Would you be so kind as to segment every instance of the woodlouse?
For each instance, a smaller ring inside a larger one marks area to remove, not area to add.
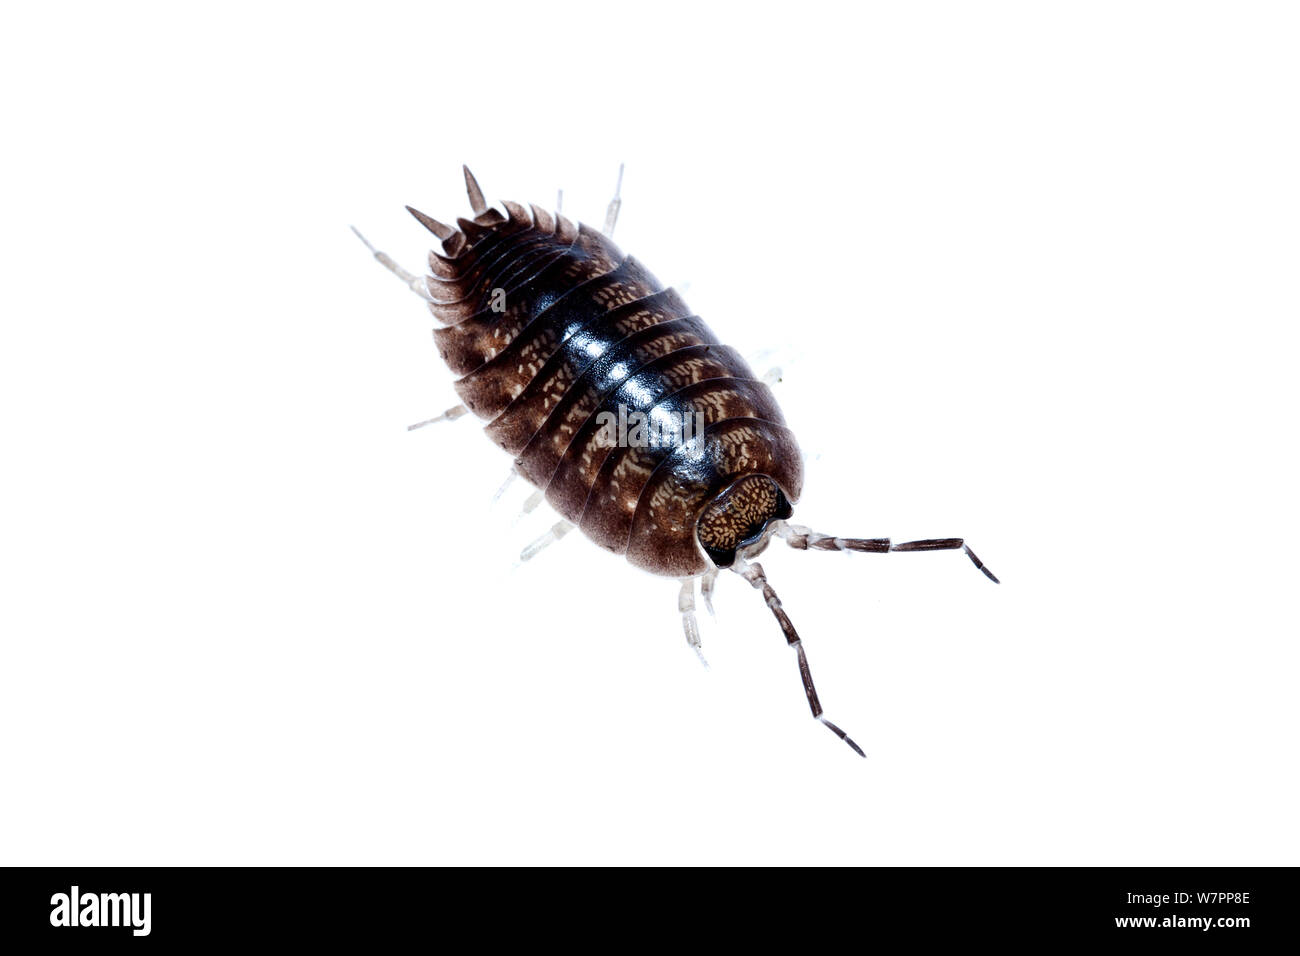
[[[688,642],[699,654],[701,641],[693,611],[696,579],[707,605],[719,570],[733,570],[760,591],[793,650],[812,715],[863,757],[862,749],[823,714],[800,637],[755,557],[777,536],[795,549],[882,553],[961,549],[991,581],[998,581],[960,537],[893,544],[890,540],[831,537],[788,522],[803,486],[802,456],[773,394],[736,351],[722,344],[673,289],[665,289],[644,266],[611,241],[621,203],[617,187],[600,232],[537,207],[503,201],[504,212],[489,207],[474,176],[463,168],[473,217],[449,226],[408,206],[408,211],[441,241],[442,252],[429,252],[430,276],[415,276],[366,242],[377,259],[419,294],[442,325],[433,332],[438,351],[458,380],[454,385],[463,403],[420,425],[473,413],[486,421],[487,435],[515,458],[514,466],[565,519],[523,551],[524,560],[576,527],[595,543],[651,573],[680,579],[679,609]],[[638,441],[614,440],[609,426],[616,412],[620,423],[639,414],[638,423],[671,423]],[[703,426],[695,434],[684,423]]]

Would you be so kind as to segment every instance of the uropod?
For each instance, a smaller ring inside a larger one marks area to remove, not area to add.
[[[694,612],[697,582],[707,605],[719,571],[732,570],[760,592],[796,657],[811,714],[860,755],[863,750],[823,713],[800,637],[756,558],[777,537],[794,549],[875,553],[961,550],[993,583],[999,581],[960,537],[894,543],[888,538],[846,538],[821,534],[789,521],[803,485],[802,454],[770,388],[681,298],[611,240],[620,207],[622,171],[602,229],[597,230],[541,208],[507,201],[490,208],[474,176],[463,169],[472,215],[449,226],[408,206],[408,211],[441,242],[429,255],[429,276],[414,275],[366,242],[376,258],[424,299],[439,325],[432,333],[440,355],[454,375],[461,404],[412,428],[472,413],[485,421],[486,434],[515,459],[511,477],[521,475],[537,489],[526,509],[545,499],[563,518],[521,554],[524,561],[575,528],[596,544],[647,571],[681,581],[678,604],[687,641],[699,654],[700,638]]]

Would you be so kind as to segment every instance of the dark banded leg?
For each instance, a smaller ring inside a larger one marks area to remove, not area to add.
[[[845,732],[825,717],[815,688],[806,655],[799,636],[775,592],[767,581],[762,566],[757,563],[748,563],[741,557],[730,568],[740,574],[756,589],[760,590],[769,608],[778,621],[789,646],[796,651],[801,678],[812,715],[861,756],[865,758],[865,753]]]
[[[973,564],[995,583],[1000,583],[999,579],[991,572],[961,538],[929,539],[893,544],[889,538],[864,539],[832,537],[814,532],[803,526],[786,524],[777,531],[790,547],[801,550],[841,551],[875,553],[961,550],[969,557]]]

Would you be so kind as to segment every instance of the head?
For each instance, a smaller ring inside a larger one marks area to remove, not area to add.
[[[750,474],[731,482],[709,501],[701,512],[696,531],[698,541],[714,564],[721,568],[728,568],[735,562],[738,552],[758,553],[767,542],[770,523],[791,517],[792,509],[790,502],[775,481],[766,475]]]

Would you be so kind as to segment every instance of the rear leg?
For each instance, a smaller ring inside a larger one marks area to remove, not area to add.
[[[432,418],[407,426],[407,431],[412,431],[426,426],[444,421],[453,421],[462,417],[469,412],[467,407],[463,405],[457,405]]]
[[[608,205],[605,223],[602,231],[605,236],[612,237],[621,207],[621,186],[625,164],[620,163],[614,196]]]
[[[408,287],[425,301],[432,301],[424,277],[415,275],[402,267],[386,253],[376,249],[355,227],[350,227],[354,233],[371,252],[376,260],[405,283]],[[406,427],[409,432],[432,424],[445,421],[453,421],[467,414],[469,409],[462,404],[448,409],[441,414]]]
[[[350,227],[359,240],[369,249],[375,259],[387,269],[401,280],[415,293],[425,301],[431,301],[433,297],[429,292],[425,278],[408,271],[401,266],[386,253],[376,249],[356,227]]]

